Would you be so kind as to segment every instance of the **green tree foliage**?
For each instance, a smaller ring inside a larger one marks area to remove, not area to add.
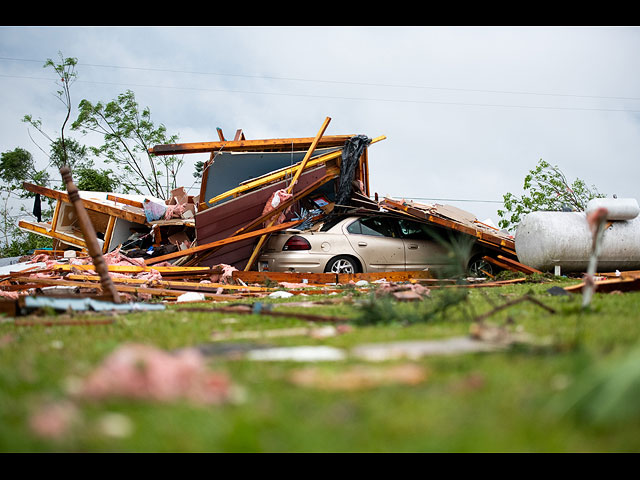
[[[45,185],[49,180],[46,169],[37,169],[35,162],[31,153],[21,148],[17,148],[12,151],[3,152],[0,156],[0,256],[17,256],[25,254],[31,249],[38,247],[50,246],[51,242],[39,236],[23,232],[17,228],[18,218],[23,214],[28,213],[22,205],[16,214],[12,200],[18,200],[33,197],[33,193],[28,192],[22,188],[22,183],[26,181],[40,185]],[[52,208],[50,203],[49,210],[43,212],[44,216],[51,215]]]
[[[121,184],[125,190],[141,194],[149,194],[162,199],[168,198],[172,189],[176,188],[176,176],[183,163],[182,159],[173,156],[153,157],[147,149],[157,144],[176,143],[178,135],[168,135],[164,125],[155,126],[151,118],[150,108],[140,109],[133,92],[128,90],[109,103],[92,103],[87,100],[80,101],[78,118],[72,125],[72,129],[80,131],[84,134],[92,132],[102,135],[105,141],[101,147],[91,147],[92,153],[104,157],[106,162],[114,165]]]
[[[503,195],[504,208],[497,211],[500,218],[499,225],[500,227],[510,231],[514,230],[526,214],[535,211],[584,211],[589,200],[606,196],[598,192],[595,186],[588,187],[583,180],[577,179],[570,183],[560,169],[540,159],[536,167],[525,176],[523,188],[525,192],[521,197],[509,192]]]
[[[46,169],[37,169],[35,162],[31,153],[19,147],[13,150],[2,153],[0,157],[0,178],[3,182],[1,187],[5,190],[22,190],[21,186],[22,182],[26,181],[40,185],[46,185],[49,179]]]

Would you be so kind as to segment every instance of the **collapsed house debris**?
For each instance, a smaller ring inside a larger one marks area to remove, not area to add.
[[[79,196],[92,224],[103,253],[108,253],[118,248],[124,251],[131,252],[132,256],[150,256],[150,250],[158,254],[166,253],[190,246],[195,238],[195,223],[193,215],[197,198],[185,195],[184,188],[173,190],[171,200],[165,201],[147,196],[101,192],[80,191]],[[62,255],[65,250],[76,252],[87,249],[87,243],[80,227],[78,217],[71,203],[68,193],[24,182],[24,189],[56,201],[51,222],[20,220],[17,225],[21,230],[52,238],[54,242],[53,253],[58,252]]]
[[[256,272],[256,261],[269,236],[277,232],[314,230],[342,215],[380,215],[407,219],[471,240],[481,247],[483,261],[499,269],[527,274],[542,273],[542,266],[517,250],[518,239],[478,220],[473,214],[449,205],[418,203],[410,199],[372,198],[369,183],[369,148],[387,137],[369,138],[363,135],[323,135],[330,121],[327,117],[315,137],[248,140],[240,129],[233,140],[227,140],[218,128],[219,141],[161,145],[148,149],[154,155],[209,153],[209,160],[205,162],[199,195],[192,196],[182,187],[173,190],[170,199],[165,201],[152,197],[99,192],[65,192],[25,183],[25,190],[57,201],[51,222],[20,220],[18,228],[54,239],[54,250],[40,250],[31,258],[32,266],[0,273],[0,295],[19,302],[5,311],[24,311],[27,307],[23,297],[29,294],[64,288],[88,296],[117,303],[120,295],[128,302],[159,297],[173,301],[189,292],[197,294],[192,298],[219,301],[271,294],[277,288],[286,288],[292,292],[330,293],[340,291],[340,285],[350,285],[366,291],[369,282],[384,283],[409,282],[434,288],[459,287],[453,280],[437,279],[430,270],[352,273]],[[468,283],[467,288],[504,285],[505,281],[485,281],[491,274],[481,269],[486,275],[482,284]],[[85,212],[94,233],[84,231],[79,209]],[[405,301],[417,298],[414,292],[397,292]],[[634,209],[627,206],[626,218],[615,221],[629,223]],[[104,269],[100,273],[98,252],[104,257]],[[107,286],[105,274],[114,287]],[[91,249],[94,235],[97,248]]]

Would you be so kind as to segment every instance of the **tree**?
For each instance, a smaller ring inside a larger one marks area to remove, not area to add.
[[[119,185],[119,181],[111,170],[99,169],[95,168],[94,161],[88,158],[88,148],[72,138],[65,136],[65,129],[70,118],[72,109],[71,96],[71,86],[77,78],[77,73],[75,69],[78,59],[70,57],[66,58],[59,52],[60,62],[56,63],[51,59],[47,59],[43,67],[53,68],[60,79],[59,85],[61,89],[57,91],[57,98],[65,105],[66,114],[60,130],[60,136],[56,138],[48,134],[44,129],[40,119],[35,119],[30,115],[23,116],[23,122],[27,123],[37,130],[49,143],[48,153],[43,147],[37,146],[49,159],[49,166],[55,167],[57,172],[62,166],[67,166],[72,170],[75,182],[80,190],[103,191],[114,192]],[[56,176],[60,181],[58,188],[65,190],[67,186]],[[43,185],[49,184],[48,174],[45,182],[31,182]],[[26,176],[22,176],[22,181],[30,181]]]
[[[520,197],[509,192],[503,195],[504,209],[496,211],[500,217],[499,226],[510,231],[514,231],[524,215],[534,211],[584,211],[589,200],[606,196],[598,192],[595,186],[588,187],[583,180],[577,179],[570,184],[560,169],[540,159],[537,166],[526,175],[524,181],[524,187],[525,194]]]
[[[94,104],[85,99],[80,102],[78,119],[72,124],[72,129],[81,131],[84,135],[90,132],[101,134],[105,140],[101,147],[90,147],[93,153],[104,157],[106,162],[115,165],[121,185],[127,191],[132,191],[139,194],[148,194],[163,199],[169,198],[171,190],[176,188],[176,177],[183,164],[183,159],[174,156],[160,157],[157,164],[156,158],[149,153],[149,148],[156,144],[176,143],[178,136],[174,135],[169,136],[164,125],[154,126],[149,108],[140,109],[133,92],[129,90],[106,104],[99,102]]]
[[[27,212],[23,205],[20,206],[19,213],[14,213],[14,206],[10,205],[10,200],[21,200],[35,195],[22,189],[22,182],[27,181],[40,185],[46,184],[49,179],[46,169],[37,170],[32,154],[21,148],[17,148],[12,151],[3,152],[0,156],[0,256],[16,256],[26,254],[29,249],[40,247],[51,246],[51,240],[29,233],[22,232],[17,226],[17,219]],[[53,208],[50,202],[49,209],[43,212],[43,217],[51,217]]]

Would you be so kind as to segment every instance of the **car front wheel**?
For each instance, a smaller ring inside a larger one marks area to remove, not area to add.
[[[339,256],[331,259],[325,268],[325,273],[360,273],[359,265],[356,260],[350,257],[346,256]]]

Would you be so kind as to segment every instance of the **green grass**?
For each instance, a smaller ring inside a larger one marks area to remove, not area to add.
[[[588,311],[580,311],[580,296],[550,296],[547,288],[572,282],[556,280],[464,291],[468,294],[453,302],[450,291],[432,289],[431,298],[419,303],[391,303],[347,290],[338,297],[353,295],[353,302],[312,307],[285,307],[290,302],[333,299],[337,296],[295,296],[285,300],[245,299],[278,305],[278,311],[291,311],[291,318],[261,316],[177,311],[181,306],[172,306],[163,312],[119,314],[112,325],[74,326],[14,326],[10,320],[0,324],[0,451],[7,452],[593,452],[640,451],[640,368],[640,293],[596,294]],[[117,399],[95,402],[70,398],[68,385],[87,376],[112,350],[127,342],[140,342],[168,350],[210,344],[212,331],[239,331],[284,328],[309,325],[295,318],[295,312],[349,317],[353,330],[331,338],[290,337],[261,340],[233,340],[228,343],[267,343],[274,346],[327,345],[346,350],[365,343],[441,339],[468,334],[474,317],[527,293],[557,311],[553,314],[530,302],[519,303],[488,318],[487,322],[532,335],[539,343],[524,343],[502,352],[423,357],[419,359],[370,363],[351,357],[343,362],[261,362],[208,355],[210,370],[227,374],[239,392],[233,402],[211,406],[196,406],[183,402],[165,404]],[[419,365],[428,373],[425,381],[412,385],[388,385],[345,391],[300,386],[291,382],[292,371],[312,367],[333,375],[355,366],[381,367],[408,363]],[[29,416],[40,406],[49,401],[70,402],[78,413],[74,426],[57,440],[40,438],[29,429]],[[130,427],[120,436],[106,435],[100,422],[115,413]],[[78,319],[97,319],[99,315],[75,314]]]

